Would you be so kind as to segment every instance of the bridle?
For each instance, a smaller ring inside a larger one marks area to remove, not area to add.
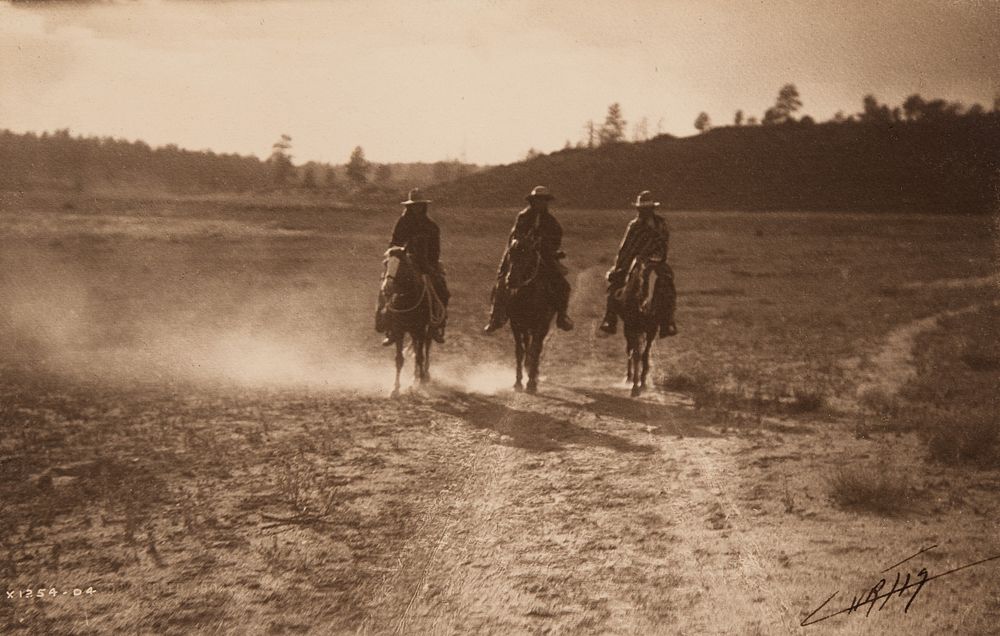
[[[535,260],[531,275],[527,279],[522,281],[517,285],[510,285],[510,271],[507,275],[507,283],[508,291],[514,292],[531,284],[537,277],[541,268],[541,256],[540,251],[537,246],[537,240],[533,248]],[[521,244],[519,242],[516,247],[520,248]]]
[[[421,289],[415,304],[408,308],[401,309],[393,305],[392,299],[388,300],[385,307],[388,312],[396,314],[407,314],[416,311],[424,303],[425,299],[430,299],[429,308],[429,319],[432,326],[438,326],[444,321],[446,310],[443,303],[430,283],[427,274],[417,276],[421,284]],[[395,275],[388,273],[388,268],[383,280],[396,282]],[[402,258],[398,256],[390,256],[389,258],[395,259],[401,264]]]

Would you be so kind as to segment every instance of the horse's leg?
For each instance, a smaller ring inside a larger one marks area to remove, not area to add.
[[[429,371],[430,363],[430,351],[432,346],[433,340],[431,337],[426,337],[424,343],[424,357],[422,369],[422,379],[425,383],[430,381],[430,375]]]
[[[656,327],[654,326],[652,331],[647,330],[645,336],[645,342],[642,355],[642,371],[640,381],[640,389],[643,390],[646,388],[646,384],[649,368],[649,362],[650,350],[655,337],[655,331]]]
[[[634,347],[633,336],[630,329],[626,326],[623,330],[626,343],[626,353],[627,371],[625,379],[625,383],[631,383],[633,378],[632,351]]]
[[[528,379],[526,385],[526,392],[533,394],[537,392],[537,367],[535,363],[535,347],[537,340],[537,334],[533,332],[527,332],[525,345],[526,353],[526,368]]]
[[[532,394],[537,392],[538,380],[540,365],[540,356],[544,341],[545,334],[541,332],[536,331],[531,333],[528,349],[528,382],[526,388],[527,392]]]
[[[630,362],[632,369],[632,381],[631,396],[636,398],[641,392],[641,387],[640,383],[642,378],[641,365],[642,349],[644,346],[642,339],[643,332],[640,331],[633,335],[633,344],[630,354]]]
[[[523,388],[522,380],[523,376],[523,366],[525,354],[525,349],[523,337],[523,333],[512,325],[512,329],[514,337],[516,362],[516,380],[514,386],[515,391],[521,391]]]
[[[401,337],[396,340],[395,347],[395,374],[394,387],[392,393],[392,397],[398,397],[400,386],[400,375],[404,363],[403,346],[403,338]]]
[[[423,384],[423,368],[425,361],[424,339],[421,336],[415,333],[411,335],[413,343],[413,348],[415,356],[414,367],[414,389]]]

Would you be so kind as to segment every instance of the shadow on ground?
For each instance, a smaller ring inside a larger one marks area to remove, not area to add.
[[[663,435],[679,435],[689,437],[719,437],[720,435],[692,421],[696,415],[681,409],[649,402],[634,398],[619,396],[601,391],[571,387],[562,387],[569,391],[582,396],[589,400],[584,404],[574,403],[556,398],[550,398],[602,417],[611,417],[643,425],[658,427],[651,433]]]
[[[524,449],[539,452],[548,452],[560,450],[567,444],[575,444],[587,446],[602,446],[619,452],[650,453],[654,450],[651,445],[635,444],[617,436],[592,430],[540,412],[519,410],[478,396],[457,396],[451,400],[438,403],[435,408],[440,412],[462,419],[476,428],[491,430],[510,439],[501,442]]]

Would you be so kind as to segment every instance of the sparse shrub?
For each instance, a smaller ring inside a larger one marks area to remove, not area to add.
[[[707,377],[700,374],[691,374],[683,372],[679,372],[663,376],[660,380],[660,388],[670,391],[690,393],[704,390],[710,384]]]
[[[974,371],[981,372],[1000,370],[1000,355],[993,354],[989,352],[985,352],[980,350],[968,349],[962,354],[961,359],[968,367]]]
[[[992,418],[974,414],[965,414],[963,420],[940,420],[931,424],[925,424],[927,435],[927,443],[930,457],[937,461],[950,464],[969,463],[991,463],[997,460],[996,444],[1000,433],[996,416]]]
[[[901,405],[898,399],[877,388],[872,388],[863,392],[858,399],[859,404],[862,408],[884,420],[897,416],[901,409]]]
[[[701,409],[718,406],[723,397],[723,393],[717,388],[707,374],[700,372],[689,373],[685,372],[679,372],[662,375],[657,384],[662,390],[684,393],[692,398],[695,408]]]
[[[823,394],[817,390],[803,388],[793,390],[793,399],[789,405],[789,410],[795,413],[815,412],[821,409],[825,402],[825,398]]]
[[[830,496],[834,503],[843,508],[859,510],[881,514],[891,515],[899,513],[910,499],[905,486],[906,480],[890,473],[883,467],[872,467],[844,466],[833,472],[829,479]]]

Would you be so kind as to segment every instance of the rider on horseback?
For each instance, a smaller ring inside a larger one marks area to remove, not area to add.
[[[604,319],[599,328],[603,333],[615,334],[618,316],[615,311],[615,297],[625,284],[631,267],[636,258],[647,260],[653,264],[658,274],[656,295],[662,304],[662,320],[659,330],[660,337],[676,335],[677,329],[673,319],[676,302],[676,292],[673,281],[673,273],[666,261],[669,238],[669,231],[663,218],[653,212],[661,204],[653,200],[651,192],[642,191],[633,205],[637,210],[637,216],[629,224],[620,246],[614,267],[607,272],[607,307]]]
[[[428,217],[427,212],[429,201],[423,198],[421,192],[417,187],[409,191],[408,200],[401,202],[405,209],[393,229],[390,247],[403,247],[418,273],[427,277],[440,301],[446,309],[450,297],[440,259],[440,233],[438,225]],[[380,293],[376,319],[376,330],[387,334],[382,343],[385,347],[394,344],[396,335],[391,332],[385,318],[386,303],[391,299],[384,299]],[[432,337],[439,343],[444,343],[444,320],[432,331]]]
[[[541,274],[546,282],[552,304],[557,313],[557,327],[567,331],[573,329],[573,323],[567,314],[571,286],[565,277],[567,270],[559,261],[565,255],[560,251],[563,229],[547,207],[554,198],[545,186],[536,186],[526,198],[529,206],[518,214],[499,268],[496,285],[493,291],[493,303],[489,322],[483,333],[491,333],[502,327],[507,321],[506,307],[508,296],[505,280],[510,268],[509,246],[515,241],[537,241],[541,262]]]

